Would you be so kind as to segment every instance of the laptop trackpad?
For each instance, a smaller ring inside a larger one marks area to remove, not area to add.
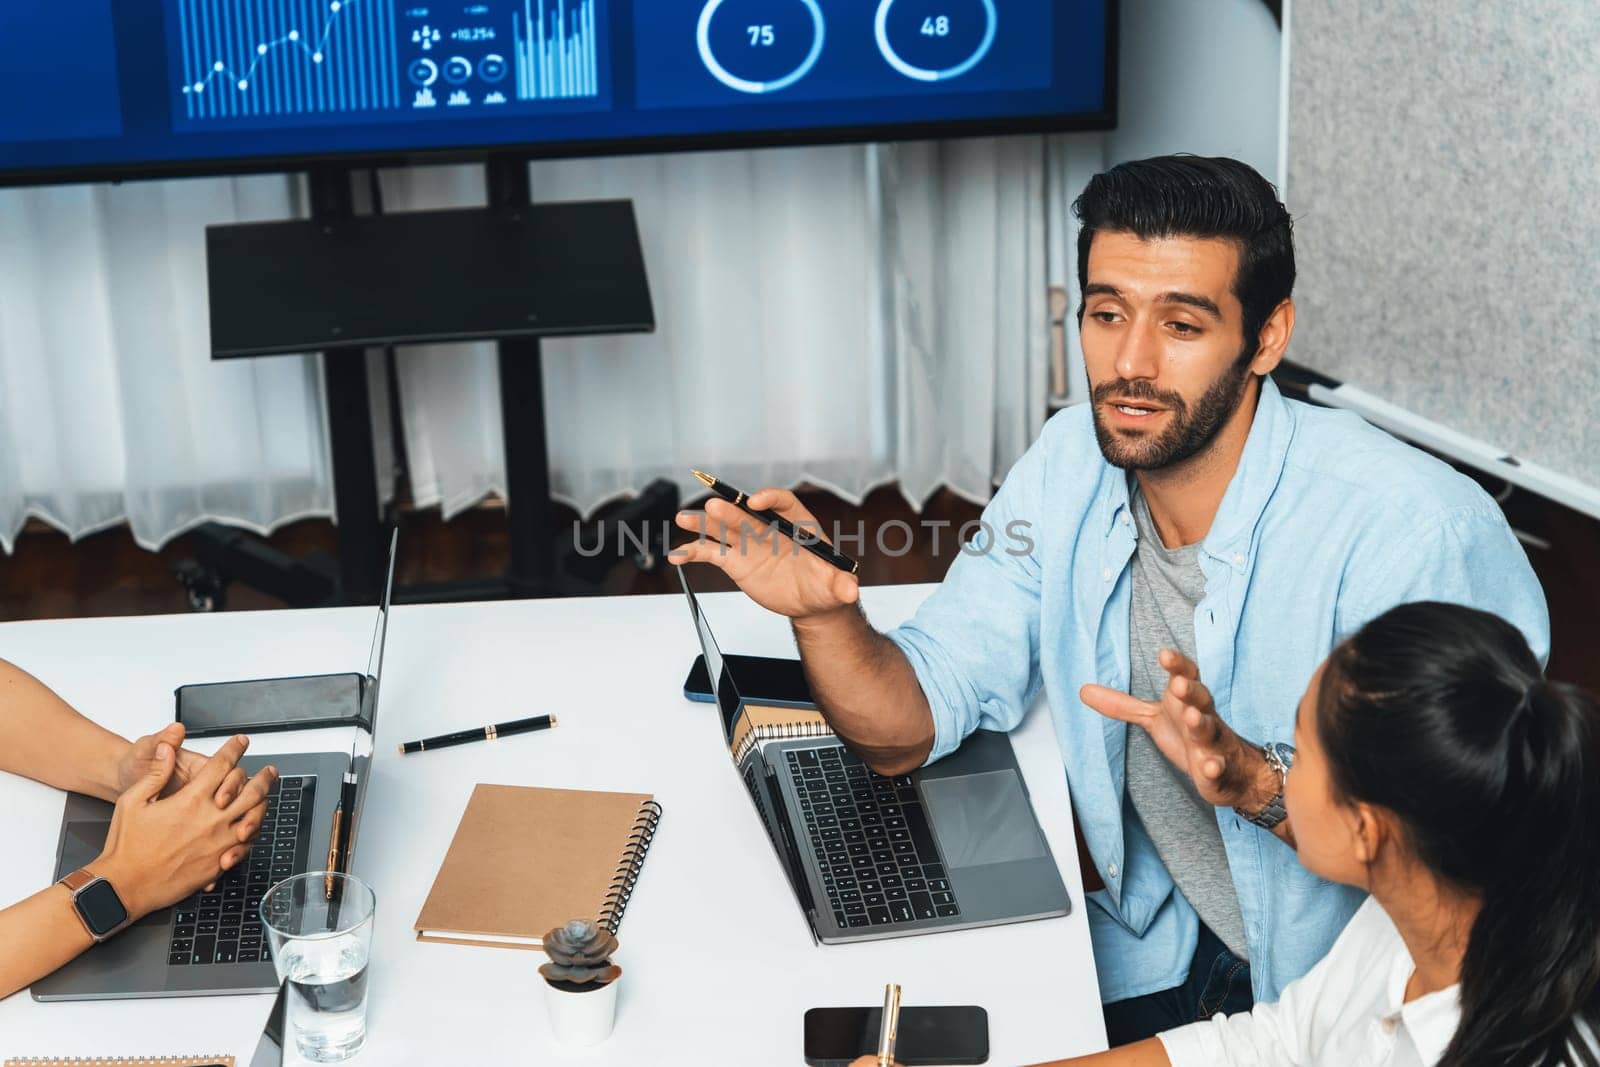
[[[107,821],[94,820],[90,821],[73,821],[67,822],[57,879],[91,863],[98,857],[103,849],[109,826]]]
[[[1002,770],[970,775],[921,779],[921,790],[930,809],[930,821],[948,867],[963,868],[1039,858],[1047,854],[1026,796],[1014,771]]]
[[[81,820],[67,822],[60,864],[57,873],[58,879],[82,867],[89,865],[102,853],[110,822],[98,820]],[[170,922],[171,909],[165,908],[155,911],[138,921],[135,925],[163,925]]]

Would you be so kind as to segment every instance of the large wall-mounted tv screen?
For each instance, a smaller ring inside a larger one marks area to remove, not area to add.
[[[1107,127],[1114,123],[1114,0],[55,0],[4,2],[0,11],[0,184],[300,168],[321,159],[376,163],[479,157],[499,149],[544,156]]]

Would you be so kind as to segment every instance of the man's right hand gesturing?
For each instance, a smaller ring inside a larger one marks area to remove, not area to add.
[[[820,617],[857,603],[860,594],[857,578],[834,567],[799,546],[761,520],[719,497],[707,500],[704,511],[683,511],[676,516],[676,525],[701,537],[678,547],[669,554],[669,562],[678,565],[695,562],[708,563],[720,568],[753,600],[770,610],[797,620]],[[767,487],[748,496],[748,505],[755,510],[771,510],[794,525],[803,534],[814,534],[826,541],[815,518],[789,490]]]
[[[704,512],[679,512],[677,526],[702,536],[671,551],[668,561],[678,565],[695,562],[712,564],[726,573],[749,598],[768,610],[789,617],[805,672],[818,706],[836,733],[881,774],[905,774],[925,761],[935,738],[930,706],[909,661],[892,641],[872,628],[858,606],[860,587],[856,575],[843,572],[726,500],[708,499]],[[765,488],[748,497],[751,509],[773,511],[803,535],[822,536],[819,523],[789,490]]]

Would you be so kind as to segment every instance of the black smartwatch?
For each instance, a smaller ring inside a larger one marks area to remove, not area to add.
[[[96,943],[103,942],[129,925],[132,920],[125,905],[110,882],[85,868],[80,868],[60,880],[60,884],[66,887],[72,895],[73,906],[88,932]]]

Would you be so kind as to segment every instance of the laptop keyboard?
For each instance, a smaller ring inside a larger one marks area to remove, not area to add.
[[[315,776],[288,776],[278,779],[267,799],[267,810],[258,837],[245,863],[224,874],[212,892],[199,892],[175,905],[169,953],[169,965],[252,963],[271,959],[259,915],[260,902],[272,884],[306,870]]]
[[[961,911],[948,880],[922,804],[909,775],[891,779],[873,772],[843,745],[786,751],[787,768],[797,791],[803,819],[834,916],[840,927],[859,928],[958,916]]]

